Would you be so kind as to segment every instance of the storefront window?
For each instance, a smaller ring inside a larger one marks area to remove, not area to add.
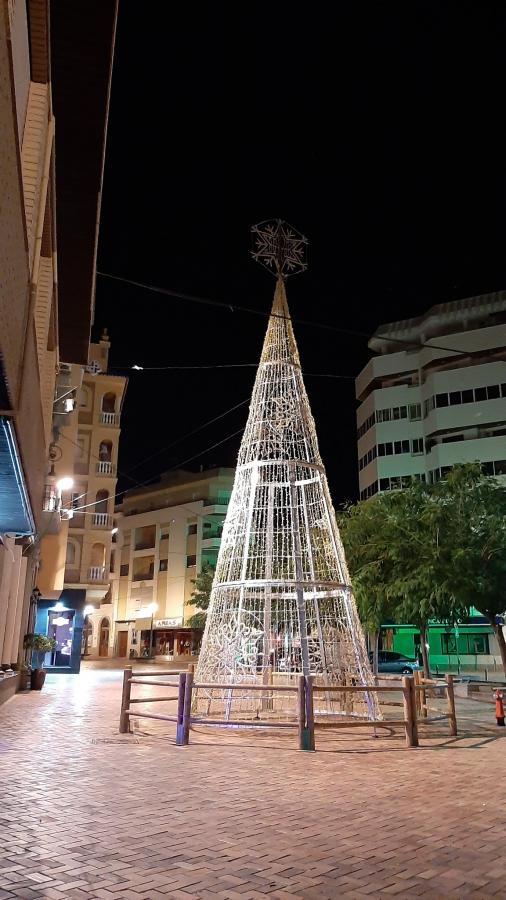
[[[73,623],[74,611],[68,610],[48,610],[48,618],[47,635],[55,639],[56,643],[54,649],[46,654],[45,658],[44,665],[49,667],[54,666],[59,667],[66,666],[70,666],[71,662],[72,641],[73,635]]]

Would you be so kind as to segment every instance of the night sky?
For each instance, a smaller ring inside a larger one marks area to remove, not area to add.
[[[417,315],[433,304],[505,288],[505,218],[504,49],[506,45],[506,12],[502,2],[349,2],[319,3],[159,4],[120,3],[111,103],[98,265],[98,270],[192,295],[269,311],[275,280],[250,259],[250,224],[274,217],[286,219],[309,238],[309,272],[287,280],[292,316],[370,333],[381,323]],[[258,361],[266,325],[266,318],[190,303],[98,277],[95,336],[107,325],[112,340],[111,369],[130,376],[122,423],[119,470],[144,482],[238,430],[246,421],[247,405],[147,462],[142,461],[251,394],[254,368],[170,373],[127,372],[132,363],[147,366],[252,363]],[[335,504],[357,497],[355,402],[353,379],[305,378]],[[366,339],[296,324],[303,371],[355,376],[370,356]],[[241,436],[237,436],[187,465],[234,465]],[[133,483],[122,475],[118,490]]]

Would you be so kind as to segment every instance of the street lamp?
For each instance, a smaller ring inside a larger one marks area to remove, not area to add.
[[[155,603],[150,603],[146,609],[146,610],[151,616],[150,630],[149,651],[149,657],[151,660],[153,653],[153,621],[154,613],[158,610],[158,605]]]
[[[60,479],[56,483],[56,487],[60,494],[64,491],[69,490],[73,487],[74,483],[73,478],[69,476],[65,476]]]

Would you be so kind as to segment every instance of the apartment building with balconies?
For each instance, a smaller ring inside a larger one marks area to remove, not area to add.
[[[196,473],[180,470],[164,474],[156,484],[126,492],[116,511],[117,533],[114,537],[112,561],[112,598],[114,618],[114,651],[117,656],[141,656],[151,640],[151,617],[153,617],[152,647],[155,654],[170,658],[190,652],[200,637],[201,631],[189,628],[186,623],[196,609],[188,605],[194,588],[193,581],[205,562],[215,568],[221,537],[221,531],[233,485],[234,469],[218,468]],[[95,613],[92,624],[96,648],[102,624]]]
[[[488,475],[506,475],[506,290],[435,306],[421,317],[380,326],[368,344],[376,353],[356,379],[359,475],[360,498],[364,499],[379,491],[400,487],[412,478],[434,482],[456,463],[480,461]]]
[[[375,354],[356,379],[359,484],[361,500],[380,492],[404,487],[413,479],[434,483],[456,464],[479,461],[485,474],[506,479],[506,290],[434,306],[422,316],[380,326],[368,344]],[[443,627],[430,628],[431,656],[434,663],[448,666],[457,657],[465,663],[492,667],[501,659],[492,631],[474,609],[467,624],[462,626],[460,638]],[[413,655],[418,637],[410,626],[395,626],[391,631],[394,642],[388,648]],[[470,647],[462,649],[467,639]]]
[[[99,342],[90,344],[88,363],[83,369],[73,366],[75,386],[75,407],[60,428],[57,445],[61,454],[55,465],[55,479],[71,476],[73,484],[62,491],[60,512],[65,518],[65,553],[61,602],[65,601],[70,611],[78,600],[84,608],[95,607],[98,616],[109,622],[112,610],[110,602],[110,565],[116,486],[121,413],[127,382],[126,377],[108,374],[108,360],[110,343],[105,331]],[[108,656],[113,632],[104,625],[100,653]]]
[[[100,5],[78,0],[68,4],[45,1],[0,0],[0,129],[2,136],[0,163],[0,540],[0,669],[10,673],[0,680],[0,700],[5,699],[7,679],[16,688],[11,671],[22,657],[23,633],[37,629],[53,635],[46,608],[53,606],[63,587],[66,521],[60,518],[61,499],[53,472],[63,453],[56,436],[73,404],[71,388],[86,363],[93,315],[98,227],[111,71],[118,0],[104,0]],[[73,611],[73,658],[79,656],[82,610]]]

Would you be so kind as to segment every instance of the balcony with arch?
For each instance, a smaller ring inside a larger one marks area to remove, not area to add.
[[[67,540],[65,570],[65,581],[69,583],[78,583],[80,579],[81,546],[78,540],[70,537]]]
[[[107,392],[102,398],[100,417],[100,424],[118,427],[120,422],[120,416],[116,409],[118,398],[116,394],[112,392]]]
[[[104,544],[100,542],[94,542],[91,547],[90,564],[88,571],[88,576],[89,582],[108,583],[108,575],[106,565],[106,548]]]
[[[112,528],[113,516],[108,511],[110,494],[109,496],[109,491],[101,489],[96,494],[94,509],[92,516],[92,527],[108,528]]]
[[[113,445],[111,440],[104,440],[100,442],[98,455],[100,460],[96,463],[96,475],[112,476],[114,477],[116,473],[116,467],[112,461],[113,453]]]

